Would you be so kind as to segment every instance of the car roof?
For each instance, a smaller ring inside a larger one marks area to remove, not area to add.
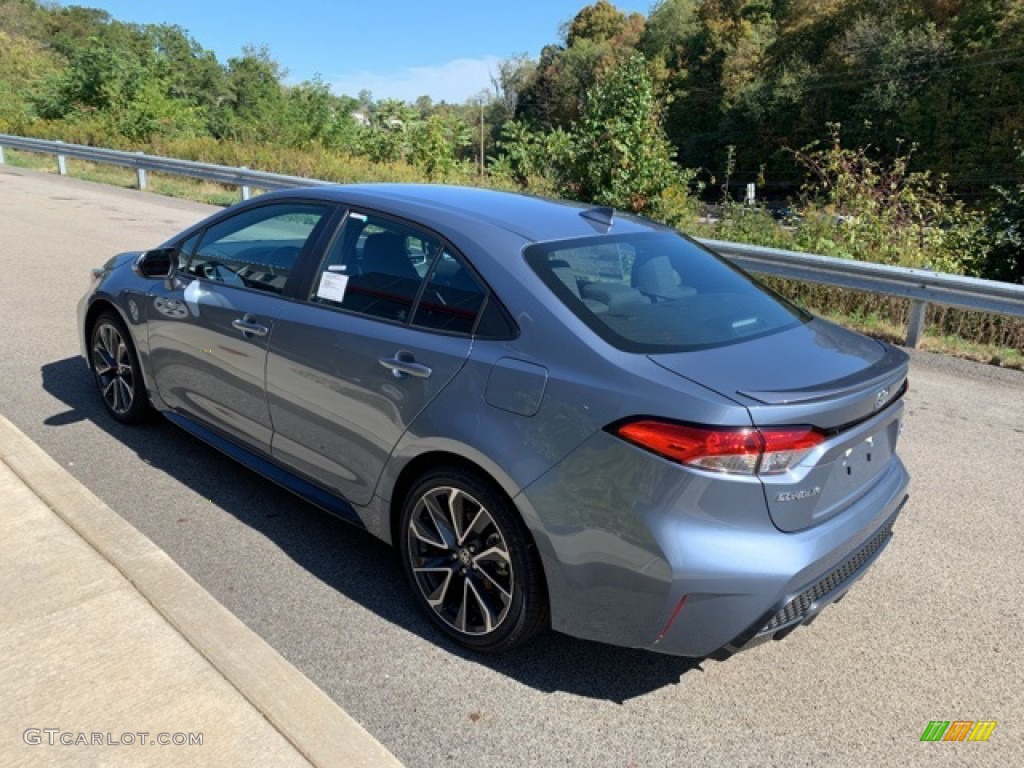
[[[284,190],[266,195],[262,199],[273,197],[319,199],[365,207],[391,213],[442,231],[448,227],[463,228],[469,220],[478,225],[488,225],[512,232],[530,241],[537,242],[610,233],[641,232],[665,229],[654,222],[616,211],[611,227],[579,215],[595,206],[549,199],[523,194],[471,187],[429,184],[374,183],[370,184],[330,185]]]

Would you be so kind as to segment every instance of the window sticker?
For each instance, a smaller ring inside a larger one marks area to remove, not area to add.
[[[368,217],[365,215],[353,212],[352,211],[349,215],[350,218],[363,222],[367,221]]]
[[[339,303],[343,302],[345,295],[349,278],[348,276],[329,271],[326,271],[321,273],[321,278],[316,295],[319,298]]]

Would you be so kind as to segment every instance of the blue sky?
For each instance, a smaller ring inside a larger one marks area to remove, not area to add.
[[[523,52],[535,59],[544,45],[559,42],[559,27],[587,4],[587,0],[521,0],[510,2],[479,0],[349,0],[323,1],[297,0],[74,0],[74,4],[103,8],[119,21],[176,24],[188,30],[202,46],[214,50],[222,62],[239,53],[245,44],[267,44],[274,58],[288,71],[288,82],[307,80],[318,74],[337,92],[355,96],[361,88],[370,90],[376,98],[399,98],[411,101],[425,93],[434,99],[460,103],[490,87],[489,74],[500,60]],[[654,0],[623,0],[615,4],[625,12],[648,12]]]

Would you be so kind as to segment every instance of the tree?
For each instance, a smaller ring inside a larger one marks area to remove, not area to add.
[[[112,18],[107,12],[97,9],[74,5],[67,7],[53,8],[48,15],[46,37],[55,50],[65,56],[70,57],[88,45],[92,39],[100,37],[104,29],[110,26]]]
[[[34,0],[0,0],[0,28],[8,37],[15,38],[37,40],[44,36],[48,14],[46,10]]]
[[[316,75],[313,79],[287,89],[285,97],[287,103],[284,123],[287,130],[286,142],[293,146],[299,146],[313,142],[328,144],[332,143],[337,117],[335,100],[326,84]]]
[[[998,199],[987,215],[987,227],[991,243],[982,276],[991,279],[1024,284],[1024,180],[1011,187],[994,187]],[[1017,143],[1019,169],[1024,173],[1024,143]]]
[[[629,22],[628,17],[607,0],[598,0],[593,5],[584,7],[575,17],[569,25],[566,34],[566,46],[571,47],[582,40],[588,40],[594,42],[603,42],[614,38],[621,34]]]
[[[602,74],[612,69],[634,52],[644,30],[644,20],[641,14],[626,15],[606,0],[599,0],[594,5],[583,8],[565,29],[565,44],[546,46],[542,51],[539,63],[519,91],[516,119],[544,128],[567,127],[580,117],[583,96]]]
[[[231,95],[226,74],[213,52],[205,49],[184,30],[177,26],[161,24],[148,26],[145,30],[153,51],[152,72],[166,83],[167,95],[199,109],[208,117],[218,105]]]
[[[245,46],[242,56],[229,59],[227,67],[228,98],[221,104],[219,119],[215,122],[218,137],[266,141],[280,134],[285,97],[281,82],[283,73],[265,46]]]
[[[661,0],[652,8],[638,46],[648,59],[660,57],[665,65],[677,70],[684,69],[690,55],[690,47],[700,31],[698,12],[700,0]]]
[[[572,141],[570,134],[560,129],[549,131],[534,130],[522,122],[512,120],[503,124],[497,143],[499,154],[490,160],[489,172],[494,179],[505,181],[540,194],[558,195],[566,190]]]
[[[25,96],[42,83],[55,77],[62,62],[60,55],[42,42],[46,25],[46,12],[32,0],[0,0],[0,132],[21,133],[32,120],[34,110],[31,100]]]
[[[521,54],[502,60],[498,65],[498,72],[490,77],[495,97],[491,104],[498,112],[498,124],[511,119],[515,116],[521,93],[534,76],[536,69],[536,63],[529,59],[526,54]]]
[[[910,170],[915,147],[904,148],[891,160],[868,145],[854,149],[843,146],[840,125],[829,124],[830,140],[824,145],[816,143],[794,153],[795,158],[809,173],[803,189],[805,207],[811,212],[800,235],[820,238],[821,242],[801,242],[815,252],[828,252],[861,260],[925,268],[960,274],[974,274],[983,260],[982,223],[978,214],[949,199],[946,180],[942,175]]]
[[[414,122],[409,131],[409,160],[417,167],[423,171],[430,180],[439,180],[444,178],[454,170],[458,164],[457,155],[458,150],[470,144],[470,134],[468,126],[456,116],[446,116],[439,114],[432,114],[426,120]]]
[[[581,121],[572,134],[571,167],[571,185],[579,198],[647,215],[657,215],[663,194],[672,186],[684,185],[685,180],[672,159],[674,154],[660,123],[660,113],[645,60],[640,54],[634,54],[602,78],[587,92]]]

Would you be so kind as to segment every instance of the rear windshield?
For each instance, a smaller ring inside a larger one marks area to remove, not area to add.
[[[614,236],[610,235],[537,244],[525,249],[528,263],[565,306],[608,342],[626,352],[663,353],[718,347],[782,331],[807,321],[811,317],[696,243],[668,231]]]

